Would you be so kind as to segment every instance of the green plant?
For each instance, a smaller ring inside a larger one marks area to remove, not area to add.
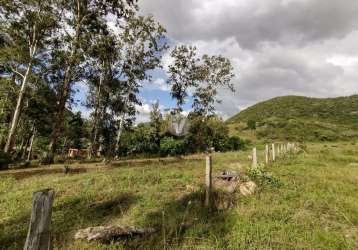
[[[177,155],[184,154],[185,152],[185,145],[183,141],[181,140],[174,139],[173,137],[166,137],[162,139],[160,146],[160,155],[165,156],[172,155]]]
[[[274,187],[278,187],[282,186],[282,185],[281,181],[270,173],[265,170],[264,170],[262,166],[257,166],[259,167],[253,167],[249,168],[248,173],[247,173],[250,179],[257,182],[261,185],[267,184],[272,186]]]
[[[252,130],[255,130],[256,128],[256,121],[255,120],[251,120],[251,119],[247,121],[247,127]]]
[[[6,169],[11,162],[12,164],[12,159],[10,155],[11,154],[8,154],[4,152],[0,151],[0,170],[2,169]]]

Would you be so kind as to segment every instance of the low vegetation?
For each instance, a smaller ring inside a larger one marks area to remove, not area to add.
[[[32,191],[52,187],[56,192],[52,224],[55,249],[165,249],[358,249],[358,198],[356,194],[358,178],[358,151],[354,143],[307,144],[305,151],[296,156],[288,155],[261,171],[249,174],[258,181],[262,180],[258,191],[252,196],[245,197],[239,196],[233,208],[226,210],[210,211],[203,207],[204,157],[199,155],[184,158],[159,161],[115,164],[104,166],[100,164],[72,164],[71,169],[82,168],[86,170],[77,173],[73,172],[67,175],[62,172],[51,172],[52,168],[44,167],[35,169],[49,172],[36,173],[29,169],[21,175],[15,175],[16,170],[0,172],[0,245],[2,249],[19,249],[23,247],[30,215]],[[76,230],[86,227],[108,224],[151,226],[158,230],[154,235],[143,238],[136,238],[105,244],[74,241],[73,237]],[[222,170],[234,170],[247,173],[247,167],[251,164],[247,156],[250,151],[215,153],[213,157],[215,175]],[[259,145],[259,161],[263,161],[263,147]]]

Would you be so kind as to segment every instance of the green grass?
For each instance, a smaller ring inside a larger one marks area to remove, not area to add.
[[[22,249],[26,235],[30,215],[32,192],[39,189],[50,187],[56,191],[52,220],[55,249],[243,249],[358,249],[358,163],[358,149],[350,143],[329,143],[327,144],[309,144],[306,152],[296,156],[288,156],[267,168],[280,181],[281,186],[264,184],[254,196],[237,198],[234,208],[224,211],[210,211],[203,206],[204,159],[179,159],[166,162],[149,162],[145,164],[107,167],[103,166],[94,167],[87,165],[90,171],[66,176],[60,173],[22,176],[17,179],[0,172],[0,249]],[[159,230],[154,235],[111,244],[87,243],[73,240],[74,233],[82,227],[113,224],[152,226]],[[224,169],[233,169],[244,171],[249,164],[248,152],[218,153],[213,156],[214,172]],[[264,146],[260,145],[259,159],[263,159],[262,150]]]

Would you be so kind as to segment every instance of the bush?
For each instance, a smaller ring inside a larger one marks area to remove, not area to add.
[[[270,173],[266,172],[262,167],[251,167],[248,171],[248,173],[247,173],[250,179],[254,181],[261,186],[267,184],[265,185],[270,185],[274,187],[280,187],[284,184],[278,178],[274,176]]]
[[[256,121],[254,120],[248,120],[247,123],[247,127],[252,130],[255,130],[256,128]]]
[[[246,141],[245,141],[240,138],[236,136],[233,136],[228,138],[226,144],[225,149],[229,151],[236,151],[244,149],[246,145]]]
[[[7,169],[9,164],[12,163],[12,159],[10,155],[10,154],[5,153],[0,151],[0,170],[3,169]]]
[[[166,137],[161,140],[160,149],[160,155],[164,156],[173,155],[180,155],[185,153],[185,145],[183,141],[181,140],[177,140],[171,137]]]

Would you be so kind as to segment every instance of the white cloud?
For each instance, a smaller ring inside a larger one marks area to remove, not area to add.
[[[151,13],[167,28],[170,38],[178,44],[187,44],[196,45],[201,54],[221,54],[231,59],[237,77],[232,81],[238,91],[234,94],[226,90],[221,90],[219,95],[223,102],[217,105],[218,112],[225,117],[232,115],[244,108],[257,102],[277,96],[288,95],[303,95],[317,97],[331,97],[358,93],[358,14],[358,1],[314,0],[205,0],[178,0],[174,1],[162,0],[139,0],[143,13]],[[166,67],[170,62],[170,58],[167,53],[163,60]]]

